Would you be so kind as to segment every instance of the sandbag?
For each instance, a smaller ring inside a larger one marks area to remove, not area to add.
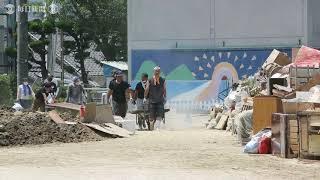
[[[272,138],[268,137],[264,136],[266,137],[262,137],[259,143],[259,145],[258,150],[259,154],[271,154],[271,139]]]
[[[14,106],[12,108],[16,111],[22,111],[24,108],[18,103],[14,103]]]
[[[254,154],[258,154],[259,152],[259,144],[261,140],[263,137],[267,137],[271,138],[271,133],[272,135],[271,129],[265,129],[259,132],[255,135],[252,138],[249,142],[245,145],[244,150],[245,153]]]
[[[250,136],[252,131],[252,118],[253,110],[247,110],[242,112],[235,117],[235,123],[234,123],[236,127],[235,127],[238,138],[238,140],[242,142],[243,139],[247,139],[251,137]]]
[[[216,117],[217,118],[212,119],[209,123],[207,127],[207,129],[212,129],[217,125],[220,120],[222,116],[222,113],[218,113]]]

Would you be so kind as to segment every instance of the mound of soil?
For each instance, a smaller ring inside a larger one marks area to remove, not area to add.
[[[99,141],[105,139],[101,135],[97,134],[89,128],[81,124],[72,125],[62,124],[58,124],[54,123],[46,113],[33,113],[29,112],[21,113],[15,113],[11,111],[0,109],[0,146],[22,145],[29,144],[41,144],[57,142],[69,143],[73,142],[94,141]]]

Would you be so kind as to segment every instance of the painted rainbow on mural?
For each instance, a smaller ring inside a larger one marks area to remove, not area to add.
[[[223,63],[219,63],[214,69],[213,76],[212,74],[212,79],[208,87],[201,92],[196,98],[196,101],[205,101],[208,99],[212,99],[217,97],[219,92],[221,82],[224,77],[228,77],[226,78],[233,83],[235,83],[239,81],[238,73],[232,64],[225,62],[221,62]]]

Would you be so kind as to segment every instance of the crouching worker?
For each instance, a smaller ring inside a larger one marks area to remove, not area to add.
[[[159,76],[161,72],[160,67],[159,68],[158,66],[154,68],[154,74],[152,78],[150,79],[147,87],[145,91],[144,100],[144,102],[147,102],[147,98],[149,97],[149,110],[150,114],[149,121],[149,130],[160,129],[162,124],[164,124],[163,120],[164,116],[164,105],[166,101],[166,86],[165,79]]]
[[[120,116],[125,119],[128,107],[127,101],[127,97],[130,97],[130,101],[132,101],[130,86],[127,82],[123,80],[123,74],[121,71],[117,71],[119,72],[116,72],[116,78],[115,80],[110,82],[109,86],[109,90],[107,96],[107,101],[108,105],[110,102],[110,98],[112,95],[112,102],[113,114],[117,116]]]
[[[33,103],[32,109],[35,113],[36,110],[37,112],[39,108],[41,112],[45,112],[45,106],[48,102],[48,100],[47,98],[49,94],[52,91],[51,86],[52,88],[51,84],[47,83],[45,83],[43,87],[37,91],[35,95],[35,99]]]

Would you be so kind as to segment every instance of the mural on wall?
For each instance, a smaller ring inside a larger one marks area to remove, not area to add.
[[[184,101],[185,103],[189,101],[196,102],[206,102],[210,104],[217,99],[218,95],[222,90],[222,83],[226,81],[226,80],[232,83],[256,73],[261,66],[272,51],[272,49],[236,49],[232,50],[132,50],[132,69],[131,76],[134,81],[133,85],[139,80],[142,73],[147,73],[151,76],[153,72],[153,67],[159,65],[162,70],[162,76],[166,78],[168,89],[168,95],[169,101]],[[287,48],[288,49],[278,49],[291,56],[291,49]]]

